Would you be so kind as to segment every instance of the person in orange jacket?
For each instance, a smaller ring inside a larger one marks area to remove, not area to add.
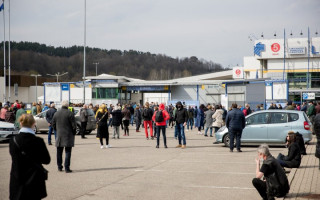
[[[165,110],[165,108],[164,104],[160,104],[159,106],[159,110],[155,112],[154,113],[152,119],[155,122],[156,126],[157,145],[156,148],[159,148],[160,132],[161,129],[162,131],[162,132],[164,143],[164,147],[167,148],[166,141],[166,121],[171,118],[170,117],[169,113]]]

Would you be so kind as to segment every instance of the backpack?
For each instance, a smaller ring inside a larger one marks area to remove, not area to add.
[[[156,112],[155,121],[158,122],[163,122],[164,120],[163,115],[161,110]]]
[[[142,115],[144,118],[148,117],[148,109],[144,109]]]

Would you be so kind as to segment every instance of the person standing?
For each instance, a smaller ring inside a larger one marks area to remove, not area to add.
[[[122,115],[123,119],[122,120],[124,128],[124,133],[123,137],[124,136],[128,135],[129,137],[129,125],[131,118],[131,113],[129,109],[128,110],[128,105],[125,105],[123,110],[122,111]]]
[[[21,115],[26,114],[27,114],[24,108],[25,108],[25,104],[23,103],[21,103],[20,107],[21,107],[18,111],[17,109],[16,115],[15,126],[18,128],[20,128],[20,124],[19,119]]]
[[[234,144],[234,137],[236,137],[236,147],[238,152],[242,152],[241,148],[241,139],[242,131],[245,127],[245,117],[242,111],[237,108],[237,104],[233,102],[232,106],[232,110],[227,113],[226,122],[226,126],[228,129],[230,140],[230,152],[233,152]]]
[[[284,170],[282,168],[274,157],[270,153],[268,145],[263,144],[258,147],[258,156],[255,160],[256,164],[256,177],[252,181],[253,186],[256,188],[261,197],[265,200],[274,200],[274,197],[284,197],[288,193],[290,188],[288,180]],[[277,187],[272,188],[274,185],[269,184],[272,178],[276,178],[278,183]],[[260,169],[260,158],[263,162]],[[262,177],[265,177],[266,180],[261,180]]]
[[[70,168],[71,155],[72,147],[74,147],[74,143],[76,131],[76,124],[75,120],[74,113],[69,110],[68,107],[69,104],[68,101],[64,101],[63,100],[61,109],[55,113],[52,120],[52,124],[53,128],[57,131],[57,136],[55,145],[57,148],[57,159],[58,171],[62,171],[63,168],[62,163],[62,156],[64,148],[65,150],[65,160],[64,165],[66,174],[67,173],[71,173],[72,171]]]
[[[215,134],[221,127],[222,127],[224,122],[223,121],[223,117],[224,109],[223,111],[219,105],[216,105],[215,108],[215,112],[212,116],[213,120],[212,127],[214,127]]]
[[[96,137],[99,138],[101,147],[102,150],[104,148],[103,143],[103,138],[107,139],[106,140],[106,144],[105,148],[109,148],[111,147],[109,144],[109,139],[108,122],[108,118],[109,114],[105,104],[101,104],[100,107],[97,112],[96,116],[97,124],[98,124],[97,133]]]
[[[136,125],[136,132],[140,132],[139,127],[140,129],[141,122],[141,118],[142,120],[140,108],[137,104],[135,110],[134,114],[134,118]]]
[[[11,107],[9,107],[5,115],[5,122],[14,123],[15,123],[15,115],[13,111],[13,108]]]
[[[179,143],[176,147],[178,148],[181,147],[182,149],[186,148],[186,139],[184,129],[185,125],[186,126],[188,119],[188,115],[187,111],[182,105],[180,101],[179,100],[176,104],[176,106],[177,110],[176,110],[174,118],[176,122],[177,131],[178,135],[178,139]]]
[[[319,171],[320,169],[320,115],[316,115],[316,117],[314,119],[313,129],[315,133],[317,140],[315,155],[319,160]]]
[[[31,114],[34,116],[37,115],[37,106],[36,102],[33,102],[31,110]]]
[[[307,109],[307,115],[309,118],[309,119],[311,122],[312,123],[314,122],[314,118],[316,114],[315,104],[314,106],[313,101],[311,101],[310,100],[309,105]]]
[[[52,131],[54,132],[55,140],[56,138],[56,131],[57,130],[53,129],[52,125],[52,121],[53,117],[57,110],[56,111],[55,105],[53,102],[50,106],[50,108],[46,113],[46,119],[48,123],[49,127],[48,136],[48,144],[51,145],[52,145],[51,138]]]
[[[5,117],[6,113],[7,112],[9,107],[7,106],[9,105],[3,105],[5,106],[1,108],[0,119],[0,121],[5,121]]]
[[[80,111],[81,128],[81,137],[82,139],[86,139],[85,135],[87,123],[88,121],[88,116],[87,105],[84,104],[82,109]]]
[[[187,130],[188,131],[189,129],[189,125],[191,130],[191,132],[193,127],[194,121],[194,108],[190,106],[189,107],[188,111],[187,109],[188,115]]]
[[[50,155],[46,146],[43,139],[36,136],[34,131],[35,121],[32,115],[28,114],[23,114],[18,120],[20,124],[21,128],[18,135],[10,139],[9,147],[9,151],[12,158],[12,162],[10,176],[10,199],[41,199],[46,197],[47,195],[45,182],[46,178],[45,176],[39,176],[33,175],[37,172],[34,170],[44,170],[42,164],[49,164],[51,160]]]
[[[149,137],[148,132],[148,128],[149,126],[150,136],[152,140],[154,139],[153,132],[152,120],[153,112],[151,108],[150,109],[149,104],[147,101],[145,104],[145,107],[142,113],[142,117],[144,121],[142,122],[144,123],[145,135],[148,140]],[[169,123],[170,125],[170,122]]]
[[[198,134],[201,135],[202,135],[201,130],[201,129],[204,125],[204,109],[205,107],[202,103],[199,108],[198,110],[197,108],[197,115],[195,123],[195,126],[198,127]]]
[[[164,147],[167,148],[166,139],[166,122],[170,117],[168,113],[165,109],[164,103],[159,105],[159,110],[158,110],[153,114],[152,119],[155,122],[156,126],[157,144],[156,148],[159,148],[160,134],[160,129],[162,132],[164,143]]]
[[[112,116],[112,125],[114,130],[113,135],[113,137],[111,138],[115,139],[117,135],[118,140],[119,138],[120,140],[120,132],[119,128],[121,124],[122,120],[121,122],[122,119],[121,106],[116,105],[115,107],[114,105],[114,110],[111,112]]]
[[[212,117],[215,112],[215,110],[214,112],[211,105],[209,105],[207,106],[208,110],[206,111],[205,112],[205,132],[204,136],[207,137],[208,137],[208,134],[207,133],[210,128],[210,137],[212,137],[212,133],[213,127],[212,128],[213,119]]]

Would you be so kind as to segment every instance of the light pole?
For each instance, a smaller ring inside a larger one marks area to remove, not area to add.
[[[59,76],[62,76],[68,74],[68,72],[66,72],[62,74],[61,75],[59,71],[58,73],[54,74],[55,75],[49,74],[46,75],[52,76],[56,76],[57,80],[58,83]]]
[[[84,51],[83,66],[83,102],[85,105],[85,76],[86,60],[86,0],[84,0]]]
[[[96,65],[96,77],[97,75],[97,65],[100,63],[98,62],[94,62],[96,63],[92,63]]]
[[[37,102],[37,77],[41,76],[43,75],[37,74],[32,74],[29,76],[34,76],[35,78],[36,87],[35,92],[36,90],[35,95],[36,98],[35,99],[35,102]]]

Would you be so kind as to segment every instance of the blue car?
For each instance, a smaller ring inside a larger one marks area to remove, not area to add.
[[[246,125],[243,131],[241,139],[241,144],[251,144],[258,145],[262,143],[266,143],[272,145],[284,145],[286,142],[286,137],[288,132],[291,131],[298,132],[303,135],[305,143],[308,143],[312,138],[312,133],[311,129],[312,125],[307,116],[303,111],[287,110],[265,110],[261,111],[258,111],[246,116]],[[216,143],[224,143],[228,148],[230,145],[230,140],[227,127],[223,126],[215,133]]]

